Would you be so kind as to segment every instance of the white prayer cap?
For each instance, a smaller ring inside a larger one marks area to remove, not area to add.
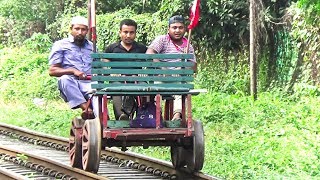
[[[77,16],[73,17],[71,21],[71,25],[75,25],[76,24],[88,26],[88,22],[87,18],[80,16]]]

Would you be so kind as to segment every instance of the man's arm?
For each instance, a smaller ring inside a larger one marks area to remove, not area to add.
[[[60,63],[56,64],[54,64],[50,65],[49,70],[49,75],[51,76],[60,77],[64,75],[73,75],[77,77],[79,77],[79,79],[84,80],[86,79],[86,75],[85,73],[74,68],[70,68],[66,69],[62,68]]]
[[[150,48],[148,48],[146,52],[146,54],[157,54],[157,53],[154,49]],[[160,60],[158,59],[153,59],[154,62],[160,62]]]
[[[109,45],[105,48],[104,53],[113,53],[113,50],[116,43],[114,43]],[[101,61],[105,62],[109,62],[112,60],[108,59],[101,59]]]
[[[189,51],[190,54],[191,52],[194,56],[193,59],[188,60],[191,61],[194,63],[194,64],[192,68],[195,74],[196,72],[197,74],[197,66],[196,57],[193,46],[190,44]]]
[[[197,63],[195,61],[194,64],[192,68],[195,74],[196,72],[197,74]]]

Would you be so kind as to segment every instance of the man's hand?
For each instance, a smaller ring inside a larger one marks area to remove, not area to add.
[[[84,72],[74,69],[74,74],[77,78],[78,77],[79,80],[87,80],[87,76]]]
[[[82,74],[79,76],[78,75],[79,79],[80,80],[87,80],[87,75],[84,73]]]

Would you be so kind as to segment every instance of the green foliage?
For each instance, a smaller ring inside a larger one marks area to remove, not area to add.
[[[20,20],[29,20],[33,21],[35,20],[44,19],[48,17],[45,13],[49,11],[49,7],[47,3],[45,1],[39,0],[35,0],[31,1],[27,0],[22,1],[20,0],[12,0],[8,1],[2,0],[0,2],[0,15],[5,17],[9,17],[13,19]]]
[[[17,154],[17,159],[23,161],[23,162],[27,162],[28,158],[29,157],[24,154]]]
[[[316,0],[299,0],[298,3],[299,7],[302,7],[304,9],[310,9],[312,12],[312,14],[319,15],[320,13],[320,2]],[[310,18],[314,18],[314,16],[310,16]]]
[[[201,2],[201,16],[199,24],[192,32],[192,43],[196,49],[199,67],[197,78],[197,87],[210,89],[210,94],[196,96],[193,100],[193,116],[205,122],[206,144],[206,158],[204,172],[228,179],[319,179],[320,166],[318,142],[319,116],[319,89],[309,84],[318,84],[319,34],[319,1],[300,0],[287,9],[289,1],[264,1],[264,27],[269,37],[260,46],[264,47],[259,62],[259,86],[266,90],[270,87],[276,87],[271,93],[260,93],[255,103],[247,96],[249,84],[248,41],[248,1],[207,0]],[[67,1],[2,1],[0,3],[0,38],[2,42],[0,49],[0,89],[1,99],[14,104],[0,104],[0,119],[9,123],[14,123],[46,132],[67,136],[70,120],[80,112],[70,111],[66,104],[60,100],[56,85],[56,79],[48,76],[47,52],[52,40],[56,40],[66,36],[69,30],[69,23],[72,15],[86,15],[86,2],[73,0]],[[132,18],[138,22],[137,41],[147,44],[157,35],[164,34],[167,30],[167,18],[175,14],[181,14],[188,17],[191,0],[163,1],[136,0],[138,1],[115,0],[106,2],[104,7],[99,1],[97,21],[98,47],[102,51],[105,46],[118,40],[119,22],[124,18]],[[146,154],[169,160],[169,149],[152,148],[145,151]],[[284,94],[283,86],[293,82],[293,94]],[[46,105],[38,106],[31,102],[35,98],[43,98]],[[9,48],[3,47],[6,43],[25,46],[21,48]],[[42,32],[44,26],[49,36],[35,32]],[[300,56],[303,60],[302,65],[297,64]],[[35,25],[40,25],[35,30]],[[297,76],[293,76],[299,70]]]
[[[306,84],[296,84],[294,88],[295,94],[290,95],[281,93],[281,89],[268,93],[260,93],[257,101],[252,102],[250,97],[243,93],[242,80],[234,81],[235,78],[226,79],[224,83],[231,84],[224,89],[218,86],[214,87],[235,95],[212,92],[193,97],[193,117],[200,120],[204,123],[206,144],[205,161],[203,172],[227,179],[300,179],[304,178],[311,179],[318,179],[320,163],[318,154],[319,150],[317,143],[320,113],[316,110],[320,102],[318,96],[320,91],[317,87]],[[71,111],[67,105],[58,96],[55,78],[47,76],[47,54],[34,54],[33,50],[25,48],[5,48],[0,51],[0,81],[2,85],[0,89],[1,99],[6,100],[0,103],[0,118],[2,122],[14,124],[25,127],[30,127],[39,131],[67,137],[71,119],[80,114],[79,110]],[[246,62],[241,62],[243,58],[237,54],[228,56],[231,62],[238,62],[238,64],[230,63],[228,67],[230,71],[218,74],[216,76],[226,77],[233,72],[246,72]],[[131,149],[155,157],[170,160],[169,148],[152,148],[145,150],[138,148]],[[223,58],[222,52],[216,52],[214,62]],[[45,102],[39,105],[33,102],[34,98],[42,98]],[[220,66],[225,67],[227,62],[219,60]],[[213,74],[208,74],[208,78],[215,78]],[[237,57],[239,61],[232,61]],[[215,70],[222,72],[219,68]]]
[[[0,44],[5,45],[13,45],[11,44],[21,45],[24,40],[26,39],[25,34],[26,24],[24,23],[17,23],[17,21],[13,19],[9,19],[0,16],[0,38],[2,43]]]
[[[258,95],[258,100],[254,102],[251,101],[251,97],[240,95],[230,95],[223,93],[217,93],[203,94],[193,97],[193,117],[204,121],[205,140],[206,144],[205,153],[205,162],[203,172],[225,179],[320,179],[319,169],[320,165],[318,142],[319,116],[320,114],[316,109],[320,105],[318,96],[310,95],[302,90],[298,94],[299,98],[285,94],[280,91],[275,91],[268,93],[262,93]],[[154,157],[166,160],[170,160],[170,150],[167,148],[151,148],[144,150],[141,148],[131,148],[131,150]]]
[[[1,122],[9,124],[13,124],[21,127],[25,127],[41,132],[49,134],[57,135],[65,137],[68,137],[71,120],[75,117],[81,113],[78,111],[71,111],[67,105],[62,100],[54,101],[46,99],[44,104],[40,105],[35,105],[31,99],[23,100],[16,101],[11,100],[8,104],[0,103],[0,116]]]
[[[315,7],[319,7],[320,2],[316,4],[311,1],[305,5],[303,9],[298,8],[295,4],[289,9],[289,13],[292,17],[293,21],[292,22],[292,28],[290,34],[293,38],[296,43],[296,45],[300,50],[299,54],[298,54],[303,61],[302,65],[303,69],[301,69],[300,82],[305,82],[309,81],[311,85],[312,84],[318,84],[319,70],[318,63],[319,59],[320,45],[320,33],[319,35],[320,29],[319,25],[320,23],[320,11]],[[299,1],[299,4],[303,4],[308,1]]]
[[[4,37],[0,37],[4,42],[15,45],[21,45],[22,42],[28,38],[31,37],[34,32],[45,32],[46,25],[51,23],[55,21],[56,16],[58,16],[63,5],[59,0],[54,1],[32,0],[34,1],[26,0],[14,0],[10,1],[0,0],[0,18],[2,19],[0,22],[0,26],[5,35]]]
[[[217,91],[235,94],[239,93],[242,94],[247,94],[248,92],[250,82],[248,72],[249,72],[248,65],[247,54],[235,53],[230,51],[226,52],[221,50],[213,53],[203,52],[199,52],[200,56],[198,56],[198,67],[200,70],[197,75],[196,81],[200,88],[204,88],[213,91]]]
[[[56,90],[56,86],[55,79],[49,76],[47,72],[48,70],[48,54],[35,54],[32,49],[23,48],[17,49],[19,48],[12,49],[6,48],[1,50],[0,54],[1,56],[0,73],[0,80],[3,85],[0,88],[1,95],[4,100],[8,101],[20,99],[28,99],[38,97],[43,98],[54,99],[58,97],[58,93]]]
[[[113,13],[120,10],[124,9],[128,9],[132,10],[135,14],[145,14],[143,13],[150,14],[157,13],[160,19],[165,19],[173,15],[178,13],[183,14],[186,9],[190,4],[191,0],[177,0],[173,1],[165,0],[138,0],[134,1],[122,0],[108,0],[110,1],[102,2],[98,2],[97,10],[98,8],[98,14],[104,14]]]
[[[134,11],[127,9],[122,10],[118,11],[111,14],[101,15],[97,17],[98,26],[97,30],[98,42],[98,47],[102,52],[105,46],[115,42],[119,41],[120,21],[126,18],[130,18],[136,21],[138,25],[136,41],[140,42],[144,44],[149,44],[153,40],[155,36],[165,33],[167,29],[167,25],[166,21],[160,21],[156,15],[152,14],[142,14],[138,15],[134,14]]]
[[[198,47],[204,47],[209,50],[222,49],[227,50],[239,50],[243,45],[247,45],[249,37],[248,24],[248,5],[246,1],[237,1],[237,2],[225,0],[209,0],[207,1],[201,1],[201,18],[198,27],[194,29],[194,34],[193,39],[198,40],[197,45],[199,43]],[[186,10],[185,14],[189,14],[187,10]]]
[[[48,52],[50,49],[52,45],[52,41],[51,40],[47,34],[35,33],[30,37],[32,38],[27,39],[24,43],[24,44],[27,48],[40,53]]]
[[[152,13],[158,10],[163,2],[163,0],[139,0],[135,1],[121,0],[111,0],[103,2],[98,2],[98,11],[104,13],[111,13],[117,11],[121,9],[125,9],[129,8],[135,12],[136,14],[147,13]]]
[[[213,171],[213,174],[225,174],[221,177],[228,179],[262,179],[269,178],[273,179],[282,178],[296,179],[305,178],[310,179],[315,178],[319,178],[319,163],[314,162],[319,162],[318,149],[315,145],[317,133],[319,126],[319,114],[315,107],[319,105],[317,98],[301,95],[300,99],[293,98],[292,102],[288,96],[274,92],[259,94],[259,98],[256,102],[252,103],[250,97],[244,96],[230,95],[218,93],[213,93],[208,96],[206,95],[197,96],[194,100],[194,116],[205,122],[206,142],[210,142],[206,148],[206,154],[212,154],[212,156],[206,158],[205,167]],[[200,99],[206,99],[204,102]]]

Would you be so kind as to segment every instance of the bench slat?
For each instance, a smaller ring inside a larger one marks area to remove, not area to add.
[[[150,86],[154,87],[165,88],[170,88],[175,87],[184,88],[193,89],[194,87],[194,85],[192,84],[182,84],[172,83],[170,83],[165,84],[127,84],[127,86],[144,87]],[[93,84],[91,85],[93,89],[97,89],[99,90],[110,87],[115,87],[124,86],[124,84],[115,84],[117,83],[111,84],[107,84],[100,83],[96,84]]]
[[[109,69],[95,68],[97,69],[92,69],[92,74],[102,74],[106,75],[111,74],[120,74],[126,72],[124,73],[128,75],[137,74],[146,74],[150,75],[155,74],[163,74],[170,75],[174,74],[187,75],[192,75],[194,71],[191,69],[176,69],[172,70],[168,69],[142,69],[144,70],[138,69],[129,69],[131,70],[125,69]]]
[[[109,62],[93,61],[92,63],[92,67],[94,68],[111,67],[117,68],[124,67],[129,68],[127,67],[137,67],[135,68],[144,67],[154,68],[169,67],[193,67],[195,63],[191,62],[134,62],[136,63],[128,62],[129,61],[123,62]],[[130,63],[130,66],[128,64]]]
[[[194,55],[192,54],[151,54],[133,53],[92,53],[91,56],[92,58],[103,59],[192,59]]]
[[[180,82],[185,81],[190,82],[188,81],[193,81],[194,78],[191,76],[180,76],[176,77],[172,76],[123,76],[119,77],[115,76],[102,76],[98,75],[96,76],[92,76],[92,80],[95,81],[111,81],[116,82],[121,81],[119,82],[130,81],[138,81],[136,82],[142,81],[140,82],[147,81],[153,81],[170,82]]]
[[[132,95],[136,96],[143,95],[158,95],[156,94],[165,95],[185,95],[189,94],[196,95],[200,93],[198,92],[189,92],[191,91],[185,92],[179,92],[181,91],[175,92],[160,92],[162,91],[158,92],[159,91],[151,92],[108,92],[102,91],[98,91],[94,94],[103,95]]]
[[[187,61],[187,59],[192,59],[194,54],[150,54],[128,53],[94,53],[90,55],[95,59],[92,63],[92,74],[96,74],[91,79],[98,83],[92,84],[92,88],[96,90],[96,95],[131,95],[135,96],[140,95],[154,95],[158,94],[165,95],[173,95],[196,94],[189,91],[194,88],[193,82],[194,80],[193,74],[194,72],[192,68],[194,66],[194,62]],[[152,59],[182,59],[177,62],[153,62]],[[102,61],[100,59],[115,59],[118,61],[106,62]],[[118,76],[121,74],[129,75],[127,76]],[[132,83],[137,82],[139,83]]]
[[[188,92],[189,90],[189,88],[174,87],[164,88],[166,87],[152,86],[148,85],[144,86],[122,85],[123,86],[112,87],[108,87],[101,89],[101,91],[112,92],[148,92]]]

